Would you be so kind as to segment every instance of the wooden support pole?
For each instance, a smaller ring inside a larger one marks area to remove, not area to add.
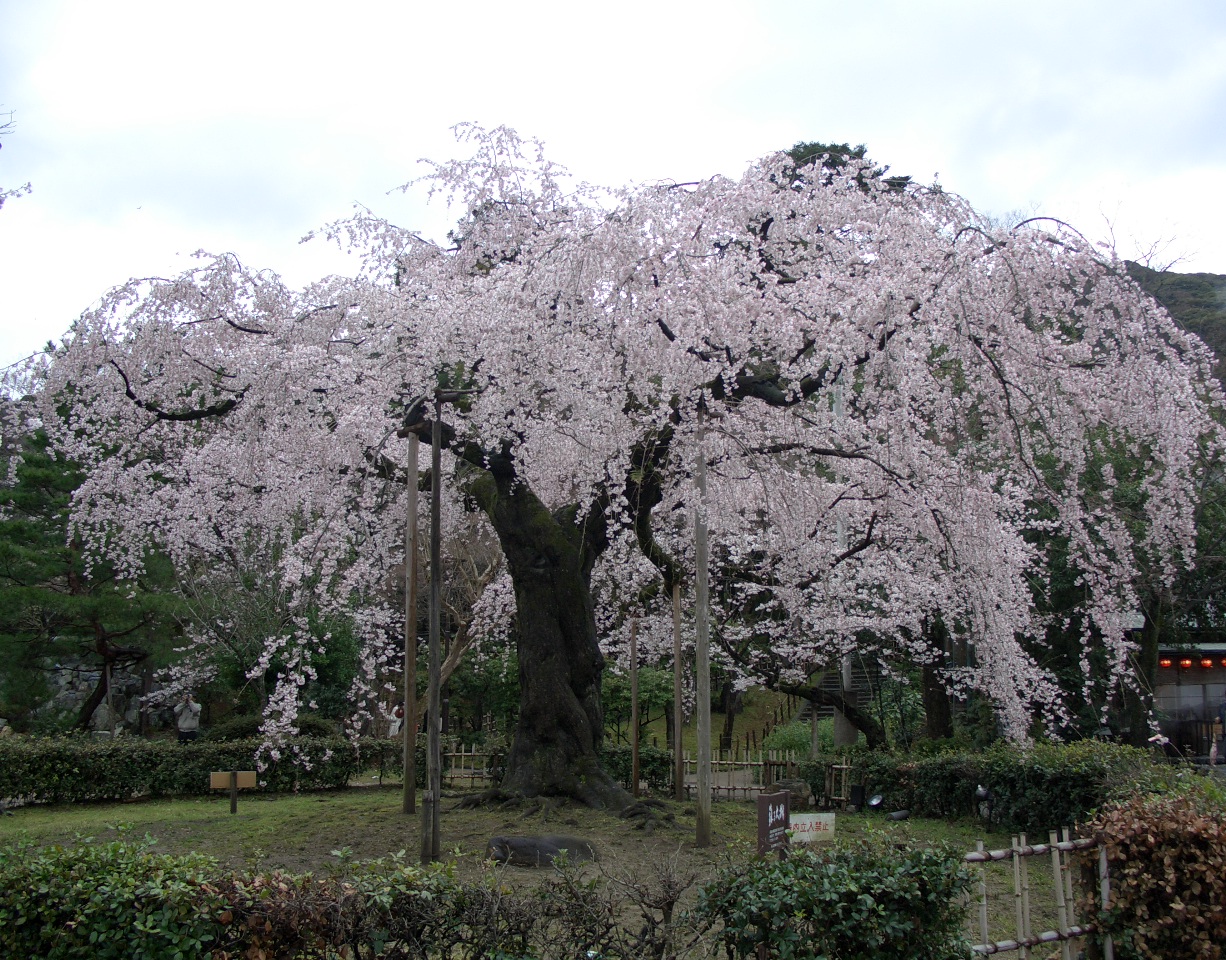
[[[630,648],[631,696],[631,731],[632,765],[631,775],[633,796],[638,798],[640,794],[640,749],[639,720],[638,661],[637,638],[638,622],[636,617],[631,624]]]
[[[439,832],[439,805],[441,790],[441,768],[440,745],[441,707],[440,684],[441,606],[441,401],[436,395],[432,428],[430,557],[431,575],[429,605],[429,668],[427,719],[427,782],[422,804],[423,812],[421,857],[423,864],[439,859],[441,850]]]
[[[237,770],[230,770],[230,814],[234,816],[237,812],[238,784],[238,774]]]
[[[402,796],[402,812],[409,814],[416,813],[416,764],[415,741],[418,721],[416,683],[417,619],[418,490],[419,438],[412,432],[408,437],[407,480],[407,507],[405,549],[405,572],[406,582],[405,597],[404,682],[402,736],[404,782]]]
[[[685,768],[682,744],[683,701],[683,671],[681,629],[681,592],[679,583],[674,583],[672,593],[674,673],[673,696],[673,728],[674,740],[673,744],[674,764],[674,799],[680,802],[686,800],[684,779]]]
[[[706,459],[703,438],[703,411],[700,407],[698,414],[698,445],[695,481],[697,497],[694,511],[696,580],[695,601],[695,656],[698,766],[697,775],[697,812],[696,845],[701,848],[709,846],[712,838],[711,825],[711,747],[710,712],[709,613],[709,548],[705,502],[706,480]]]

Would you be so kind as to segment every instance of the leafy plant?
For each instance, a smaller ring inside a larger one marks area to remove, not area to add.
[[[1166,796],[1142,795],[1106,810],[1090,826],[1106,848],[1111,888],[1105,910],[1096,885],[1090,884],[1084,906],[1090,920],[1114,939],[1115,955],[1123,960],[1165,960],[1176,957],[1215,960],[1222,957],[1226,934],[1226,807],[1206,794],[1186,793]],[[1088,873],[1096,865],[1083,856],[1083,865]]]
[[[972,882],[958,855],[948,851],[920,849],[899,850],[877,837],[844,848],[795,852],[784,861],[759,860],[744,868],[732,868],[701,891],[697,913],[717,929],[731,957],[752,957],[765,944],[770,956],[788,960],[875,960],[887,956],[906,957],[910,960],[950,960],[968,955],[960,933],[964,917],[957,903]]]

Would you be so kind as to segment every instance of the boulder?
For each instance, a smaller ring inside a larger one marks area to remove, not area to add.
[[[491,838],[486,847],[486,858],[496,862],[528,867],[536,867],[549,865],[564,853],[569,863],[598,859],[595,847],[590,841],[568,836],[547,835],[538,837],[516,836],[498,836]]]
[[[772,786],[772,790],[777,791],[785,790],[790,794],[789,809],[800,809],[811,805],[812,791],[810,785],[802,779],[786,779],[777,781]]]

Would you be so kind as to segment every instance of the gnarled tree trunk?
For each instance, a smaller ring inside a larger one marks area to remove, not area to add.
[[[600,684],[605,661],[597,643],[590,580],[592,565],[603,544],[603,528],[594,533],[589,524],[577,523],[574,507],[551,513],[529,488],[510,472],[484,471],[469,480],[468,489],[491,520],[501,544],[514,586],[517,610],[520,699],[519,717],[501,788],[504,793],[526,796],[565,795],[596,807],[626,807],[634,800],[600,768],[598,754],[604,729]]]

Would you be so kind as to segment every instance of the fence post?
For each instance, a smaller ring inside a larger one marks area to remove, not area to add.
[[[1024,858],[1020,854],[1019,836],[1015,835],[1012,838],[1012,860],[1014,887],[1015,915],[1018,941],[1023,942],[1027,935],[1026,931],[1028,925],[1027,918],[1024,913],[1024,907],[1022,891],[1022,863]],[[1020,951],[1021,960],[1029,960],[1029,947],[1021,946]]]
[[[1067,935],[1068,929],[1068,919],[1060,851],[1058,847],[1058,836],[1056,830],[1051,830],[1049,834],[1053,868],[1053,883],[1057,906],[1058,931],[1063,935]],[[1072,960],[1067,939],[1062,939],[1061,944],[1061,954],[1062,960]]]
[[[1110,895],[1110,885],[1108,871],[1108,858],[1106,844],[1100,841],[1099,854],[1100,898],[1100,912],[1106,911]],[[1114,960],[1113,941],[1111,934],[1103,934],[1103,960]]]
[[[992,943],[989,936],[986,871],[986,858],[980,862],[980,873],[979,890],[980,894],[979,907],[979,914],[981,943],[986,946]],[[985,843],[981,840],[976,843],[976,851],[982,854],[985,849]]]

